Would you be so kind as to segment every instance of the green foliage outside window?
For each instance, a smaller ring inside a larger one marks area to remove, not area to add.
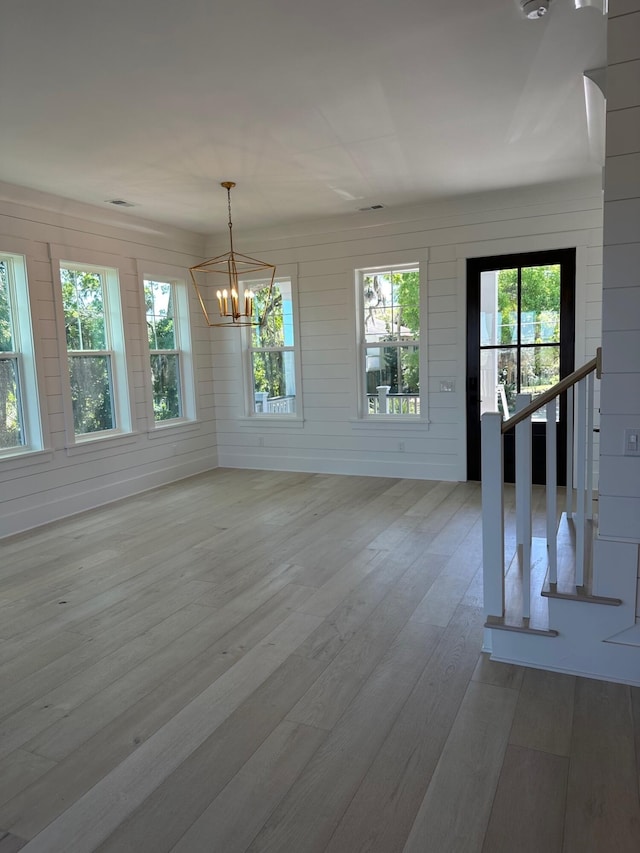
[[[376,329],[375,342],[401,342],[401,346],[387,346],[381,349],[383,363],[378,370],[367,370],[367,393],[375,394],[378,385],[390,385],[390,394],[403,394],[420,395],[419,370],[419,349],[417,345],[420,335],[420,279],[418,270],[365,274],[363,278],[365,305],[365,334],[370,342],[372,328]]]
[[[540,343],[549,341],[550,333],[544,330],[543,324],[555,326],[551,334],[555,341],[559,341],[560,283],[560,265],[524,267],[521,272],[521,315],[530,314],[534,316],[535,329],[531,343]],[[518,269],[499,270],[498,277],[498,310],[503,318],[500,344],[508,344],[512,343],[508,322],[504,322],[506,318],[516,318],[518,311]]]
[[[507,397],[511,403],[518,392],[540,394],[559,380],[559,347],[543,344],[558,344],[560,339],[560,305],[561,271],[559,264],[542,266],[521,267],[520,316],[521,372],[519,378],[515,371],[515,360],[507,357],[510,350],[504,351],[498,379],[505,387]],[[498,271],[498,310],[501,320],[499,342],[507,347],[517,344],[518,294],[518,268]]]
[[[284,396],[288,393],[283,359],[281,354],[254,349],[252,356],[254,384],[254,392],[267,392],[270,398]],[[252,348],[285,347],[285,317],[283,311],[283,294],[279,284],[274,282],[271,305],[261,326],[252,326]],[[259,316],[264,312],[268,294],[268,287],[254,289],[254,316]]]
[[[69,368],[72,404],[75,434],[80,435],[114,429],[110,354],[92,356],[91,352],[108,350],[105,325],[103,283],[99,273],[61,268],[61,279],[66,339],[69,356]]]
[[[179,369],[179,357],[176,351],[176,338],[173,285],[169,282],[144,281],[144,288],[147,330],[149,346],[152,388],[152,398],[155,421],[163,421],[182,417]]]
[[[24,443],[21,425],[19,392],[17,372],[17,362],[13,359],[0,359],[0,449],[16,447]],[[12,328],[11,308],[9,302],[9,271],[6,261],[0,261],[0,353],[9,353],[14,351]]]

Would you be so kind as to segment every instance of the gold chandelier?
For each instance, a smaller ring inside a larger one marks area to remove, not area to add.
[[[231,181],[225,181],[220,185],[227,190],[230,251],[190,268],[189,271],[208,327],[229,326],[261,326],[271,308],[276,266],[239,253],[234,250],[231,211],[231,189],[237,185]],[[244,276],[263,273],[266,279],[260,282],[260,299],[256,300],[256,293],[243,285]],[[213,302],[213,289],[209,290],[210,285],[214,288],[219,316],[211,315],[207,305]]]

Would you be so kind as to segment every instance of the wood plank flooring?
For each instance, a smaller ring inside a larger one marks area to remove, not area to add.
[[[406,853],[637,853],[640,849],[640,693],[627,687],[493,663],[482,654],[480,485],[220,469],[0,542],[0,852],[51,853]]]

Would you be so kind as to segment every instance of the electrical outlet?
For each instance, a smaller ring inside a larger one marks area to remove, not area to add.
[[[640,456],[640,429],[625,429],[624,434],[624,456]]]
[[[405,442],[403,441],[399,441],[398,444],[398,451],[400,452],[404,452],[405,450]]]
[[[448,379],[446,380],[440,380],[440,392],[444,392],[449,393],[455,392],[455,379]]]
[[[259,447],[264,447],[264,438],[263,436],[259,436],[258,438],[258,442],[257,442]]]

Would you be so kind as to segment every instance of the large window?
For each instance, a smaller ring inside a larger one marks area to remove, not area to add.
[[[357,297],[359,324],[362,402],[362,412],[365,416],[406,416],[413,417],[421,415],[420,387],[420,324],[421,318],[420,295],[420,274],[418,266],[394,267],[358,270],[357,279]]]
[[[146,312],[146,320],[150,359],[153,413],[155,423],[182,418],[184,409],[182,392],[181,363],[179,340],[179,325],[176,319],[176,300],[175,284],[169,281],[158,281],[144,280],[144,293]]]
[[[251,327],[248,351],[252,393],[251,413],[258,415],[300,415],[296,389],[296,362],[293,281],[289,278],[274,281],[272,305],[262,326]],[[250,285],[254,293],[254,310],[257,316],[263,312],[268,292],[268,287],[252,281]]]
[[[40,448],[42,444],[36,381],[36,375],[25,261],[24,256],[5,254],[0,254],[0,458]]]
[[[79,267],[63,264],[60,270],[73,425],[76,438],[90,437],[96,434],[128,431],[130,427],[123,331],[117,272],[111,269],[92,267]]]

